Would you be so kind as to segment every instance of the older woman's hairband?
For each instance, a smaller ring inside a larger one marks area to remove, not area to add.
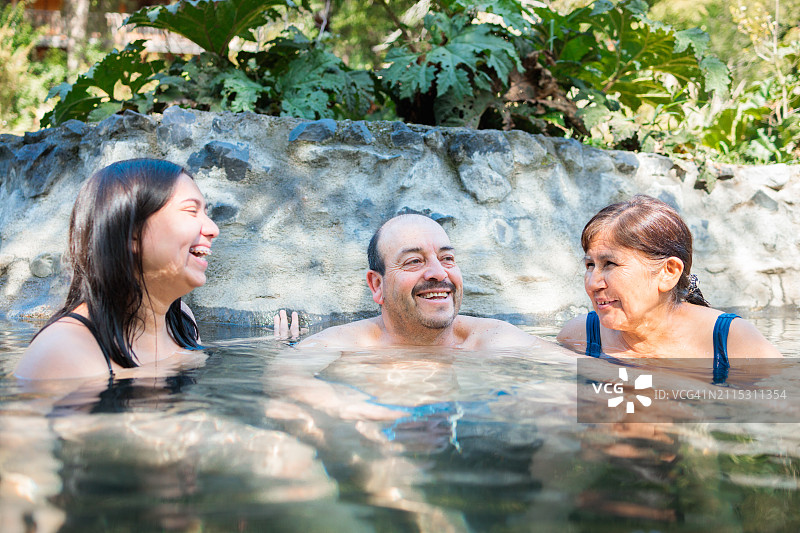
[[[691,296],[700,293],[698,285],[698,277],[692,273],[689,277],[688,295]]]

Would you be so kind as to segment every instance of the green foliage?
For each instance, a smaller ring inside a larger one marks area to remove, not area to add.
[[[158,84],[152,92],[152,111],[161,112],[168,105],[173,104],[211,111],[221,111],[225,109],[224,102],[220,97],[224,79],[238,75],[238,71],[230,64],[221,64],[213,54],[203,53],[188,60],[179,59],[170,64],[165,70],[155,74],[154,79]]]
[[[266,50],[255,52],[240,51],[235,57],[239,66],[229,63],[220,65],[211,54],[203,54],[188,61],[175,61],[166,72],[155,77],[160,82],[154,93],[154,110],[161,110],[164,104],[178,102],[198,109],[235,112],[250,111],[267,114],[315,119],[320,118],[346,118],[363,116],[374,98],[373,81],[367,72],[349,70],[338,58],[318,47],[295,29],[290,28],[284,36],[269,42]]]
[[[696,147],[735,162],[778,162],[795,160],[800,154],[800,148],[796,140],[800,127],[800,84],[798,69],[800,62],[800,31],[791,24],[800,17],[800,0],[748,1],[692,0],[690,10],[688,0],[658,2],[653,12],[663,19],[675,20],[677,24],[702,23],[712,29],[710,47],[718,51],[733,73],[735,89],[729,97],[696,109],[700,122],[686,125],[691,134],[685,137]]]
[[[709,51],[718,47],[707,33],[697,28],[676,29],[652,19],[645,0],[598,0],[563,14],[544,7],[529,8],[519,0],[437,0],[424,13],[411,1],[333,4],[333,10],[317,13],[317,23],[327,31],[313,39],[292,25],[279,30],[287,19],[301,20],[305,12],[290,0],[182,0],[174,4],[144,8],[127,19],[129,24],[158,28],[184,36],[206,50],[200,56],[165,60],[147,58],[141,42],[107,55],[72,85],[62,84],[50,92],[59,101],[45,122],[54,126],[70,118],[95,121],[125,109],[156,113],[173,104],[211,111],[251,112],[307,118],[361,119],[396,114],[409,122],[450,126],[515,129],[579,138],[599,146],[692,153],[705,150],[748,161],[786,161],[798,153],[800,87],[797,70],[799,46],[781,33],[779,49],[768,51],[753,35],[759,24],[748,25],[757,55],[770,65],[760,82],[743,84],[731,93],[728,66]],[[342,52],[359,37],[354,32],[371,30],[368,16],[381,17],[380,32],[368,36],[386,55],[375,52]],[[341,52],[371,65],[383,65],[379,71],[350,69],[341,58]],[[350,32],[344,41],[336,41],[336,25]],[[264,24],[270,26],[271,41],[265,36]],[[717,0],[697,0],[704,5]]]
[[[340,59],[323,49],[316,46],[298,31],[290,28],[289,38],[279,38],[272,43],[263,61],[269,68],[269,72],[275,81],[273,101],[280,102],[281,116],[294,116],[311,119],[326,118],[361,118],[366,114],[374,98],[374,82],[367,72],[348,69]]]
[[[389,66],[379,73],[390,96],[395,100],[399,113],[407,119],[419,123],[432,123],[446,125],[468,125],[476,128],[485,110],[507,89],[509,76],[514,69],[521,69],[522,65],[508,29],[494,23],[474,23],[474,8],[457,0],[443,3],[447,5],[442,12],[429,13],[424,19],[423,31],[416,41],[391,50],[385,59]],[[519,2],[507,0],[494,6],[499,15],[508,14],[507,5],[511,3],[519,7],[518,13],[524,12]],[[514,17],[508,16],[508,20],[521,24],[523,20],[518,14]]]
[[[69,119],[90,120],[100,120],[125,108],[130,108],[145,111],[149,97],[143,90],[150,82],[154,81],[156,72],[163,68],[164,62],[159,60],[148,62],[142,60],[144,49],[143,41],[138,41],[129,45],[122,51],[113,51],[76,80],[73,84],[63,83],[53,88],[48,95],[48,99],[57,96],[61,99],[53,110],[47,113],[42,120],[42,125],[57,125]],[[129,93],[129,98],[118,96],[118,91],[124,87]]]
[[[181,0],[171,5],[147,7],[135,13],[127,19],[126,24],[133,24],[138,27],[151,27],[169,31],[182,35],[208,52],[222,59],[227,56],[229,44],[235,36],[247,40],[252,40],[252,31],[280,17],[280,13],[274,8],[277,6],[296,7],[292,0]]]
[[[443,0],[434,6],[414,38],[405,31],[406,41],[386,56],[389,66],[380,72],[385,88],[397,105],[397,112],[408,121],[441,125],[513,128],[592,139],[600,144],[639,147],[644,143],[667,137],[685,117],[683,106],[675,104],[685,100],[690,92],[702,99],[713,93],[725,93],[730,83],[725,65],[708,53],[709,36],[698,29],[676,31],[647,17],[648,5],[641,0],[628,0],[617,4],[603,0],[565,14],[541,7],[528,10],[517,0],[469,3],[462,0]]]
[[[68,119],[98,120],[129,107],[143,113],[163,110],[168,105],[177,104],[210,111],[250,111],[307,118],[360,118],[366,113],[374,99],[374,82],[367,72],[351,70],[338,58],[291,27],[281,37],[265,43],[264,50],[229,52],[232,38],[254,39],[253,30],[279,15],[273,8],[279,5],[296,6],[290,2],[243,0],[184,0],[173,5],[145,8],[128,18],[129,23],[169,30],[208,48],[206,52],[189,60],[177,59],[168,64],[161,60],[143,61],[144,46],[141,42],[134,43],[121,52],[113,51],[73,84],[62,84],[51,91],[51,96],[61,100],[45,118],[47,124],[57,125]]]
[[[550,72],[580,109],[577,115],[592,132],[593,136],[613,145],[639,148],[647,138],[660,135],[685,118],[684,107],[675,104],[690,90],[696,92],[701,99],[714,92],[725,93],[730,82],[725,65],[707,53],[709,36],[698,29],[676,31],[647,17],[647,5],[639,0],[632,0],[614,5],[606,0],[599,0],[590,6],[577,9],[565,15],[541,8],[533,10],[542,22],[536,26],[536,40],[539,47],[545,49]]]
[[[775,77],[752,83],[736,99],[729,102],[727,107],[717,114],[703,130],[702,142],[706,146],[737,161],[751,161],[764,163],[792,161],[800,154],[800,113],[800,80],[795,73],[785,79],[784,84],[778,83]],[[783,102],[788,112],[783,113],[780,108]],[[784,95],[787,101],[782,102]]]
[[[710,35],[709,50],[731,69],[734,86],[743,81],[749,82],[757,80],[769,70],[767,63],[755,55],[750,37],[739,26],[740,21],[733,16],[733,12],[752,16],[757,8],[771,10],[774,19],[775,0],[651,0],[652,8],[649,15],[656,20],[668,22],[678,29],[699,27]],[[779,20],[783,26],[778,40],[784,40],[793,24],[800,20],[800,0],[779,0],[780,15]]]
[[[24,1],[14,5],[10,4],[0,7],[0,132],[11,132],[18,133],[37,127],[37,119],[47,92],[46,87],[62,81],[66,76],[63,55],[56,51],[51,52],[41,61],[31,61],[31,55],[40,35],[24,18]]]

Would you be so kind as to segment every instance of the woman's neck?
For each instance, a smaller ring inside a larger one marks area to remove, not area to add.
[[[649,356],[659,356],[671,352],[676,343],[676,330],[675,325],[680,315],[684,314],[684,303],[676,305],[667,304],[660,306],[652,311],[632,329],[619,332],[619,337],[622,343],[621,349],[634,355]]]
[[[146,297],[137,315],[139,320],[140,328],[137,332],[133,341],[133,349],[142,365],[173,355],[177,345],[168,331],[166,315],[170,305]]]

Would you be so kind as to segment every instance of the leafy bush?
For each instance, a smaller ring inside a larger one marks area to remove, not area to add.
[[[374,82],[367,72],[348,69],[342,61],[291,27],[280,37],[265,44],[265,50],[230,52],[231,41],[237,37],[255,44],[254,30],[281,17],[276,7],[298,9],[293,2],[279,0],[184,0],[175,4],[145,8],[130,16],[126,23],[168,30],[182,36],[204,48],[205,52],[188,60],[178,59],[168,64],[162,60],[146,61],[143,42],[133,43],[120,52],[114,51],[71,85],[63,84],[51,91],[51,96],[61,98],[53,111],[45,117],[45,124],[57,125],[70,118],[98,120],[124,109],[134,109],[140,112],[161,112],[167,105],[176,104],[206,110],[250,111],[307,118],[360,118],[366,113],[374,99]]]
[[[480,119],[487,108],[499,102],[503,90],[507,89],[509,77],[514,69],[522,70],[521,61],[506,29],[497,24],[487,23],[473,24],[474,14],[458,1],[452,1],[444,12],[432,13],[425,15],[423,33],[426,37],[391,50],[385,59],[390,65],[380,73],[386,88],[396,104],[398,113],[407,120],[415,123],[478,127]]]
[[[31,55],[41,35],[24,19],[24,1],[16,4],[9,4],[0,8],[0,131],[19,132],[33,129],[37,124],[37,115],[45,97],[47,87],[64,79],[66,75],[64,58],[59,56],[59,51],[54,51],[47,55],[43,61],[35,62],[31,60]]]
[[[785,85],[777,82],[774,77],[752,83],[741,92],[703,128],[703,144],[735,161],[748,161],[765,163],[790,161],[800,156],[800,116],[797,111],[800,107],[800,82],[796,74],[786,78]],[[781,109],[781,102],[785,90],[788,97],[786,101],[788,112]],[[786,85],[790,87],[787,92]]]
[[[685,118],[683,106],[673,105],[691,90],[701,99],[712,92],[725,93],[729,84],[727,68],[717,58],[706,54],[709,40],[708,35],[697,29],[676,31],[647,17],[647,4],[640,0],[632,0],[615,5],[606,0],[599,0],[589,7],[578,9],[564,17],[543,8],[535,11],[544,22],[538,26],[538,45],[547,48],[552,63],[551,71],[558,80],[570,80],[573,84],[569,89],[580,109],[578,115],[585,120],[587,127],[594,128],[604,124],[616,143],[630,139],[637,148],[650,136],[656,136]]]
[[[43,117],[42,124],[47,125],[57,125],[69,119],[98,121],[125,108],[137,109],[146,112],[148,95],[143,93],[143,88],[155,79],[155,74],[163,65],[164,61],[142,62],[144,47],[142,40],[129,45],[121,52],[114,50],[91,68],[88,72],[78,77],[75,83],[71,84],[64,82],[53,88],[47,97],[59,96],[60,102]],[[121,90],[124,86],[128,91]]]
[[[800,126],[800,32],[784,31],[776,19],[759,2],[747,5],[741,3],[730,8],[733,19],[737,23],[740,32],[748,37],[753,48],[747,52],[760,59],[761,72],[758,81],[740,83],[725,107],[704,125],[703,142],[706,146],[735,160],[765,162],[780,162],[789,161],[800,156],[800,144],[797,140]]]
[[[62,84],[50,92],[59,101],[44,122],[55,126],[70,118],[95,121],[125,109],[156,113],[173,104],[207,110],[245,111],[308,118],[364,119],[381,108],[410,122],[438,125],[512,129],[575,137],[600,145],[633,149],[693,151],[700,145],[724,152],[748,135],[755,144],[741,153],[750,158],[783,158],[794,146],[793,135],[798,125],[790,112],[786,122],[776,121],[768,104],[775,84],[743,91],[739,107],[712,114],[711,96],[721,101],[729,87],[728,68],[708,52],[709,36],[697,29],[679,31],[649,18],[644,0],[599,1],[564,14],[542,7],[528,8],[519,0],[437,0],[418,24],[394,15],[387,2],[380,2],[397,26],[397,41],[384,58],[381,71],[352,70],[327,48],[323,34],[313,40],[291,25],[276,38],[260,45],[255,31],[289,14],[296,17],[302,8],[288,0],[183,0],[171,5],[144,8],[127,19],[129,24],[163,29],[185,37],[206,50],[200,56],[167,60],[149,58],[141,41],[108,55],[73,84]],[[776,127],[787,133],[775,136]]]
[[[468,4],[460,0],[442,0],[426,18],[416,37],[386,56],[390,66],[381,73],[385,86],[397,104],[397,112],[409,121],[433,124],[522,129],[535,132],[595,139],[602,144],[638,148],[670,136],[685,118],[682,102],[691,91],[695,98],[705,98],[712,92],[724,93],[729,83],[727,69],[719,60],[707,54],[708,36],[700,30],[677,31],[647,18],[647,4],[640,0],[630,0],[617,4],[602,0],[564,15],[543,7],[528,10],[517,0]],[[494,16],[487,22],[486,12]]]

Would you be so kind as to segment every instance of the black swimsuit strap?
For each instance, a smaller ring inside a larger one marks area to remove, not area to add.
[[[112,377],[114,374],[110,357],[103,345],[99,340],[97,331],[94,325],[85,317],[76,313],[69,313],[64,316],[80,321],[88,329],[95,339],[99,346],[107,363],[109,371]]]

